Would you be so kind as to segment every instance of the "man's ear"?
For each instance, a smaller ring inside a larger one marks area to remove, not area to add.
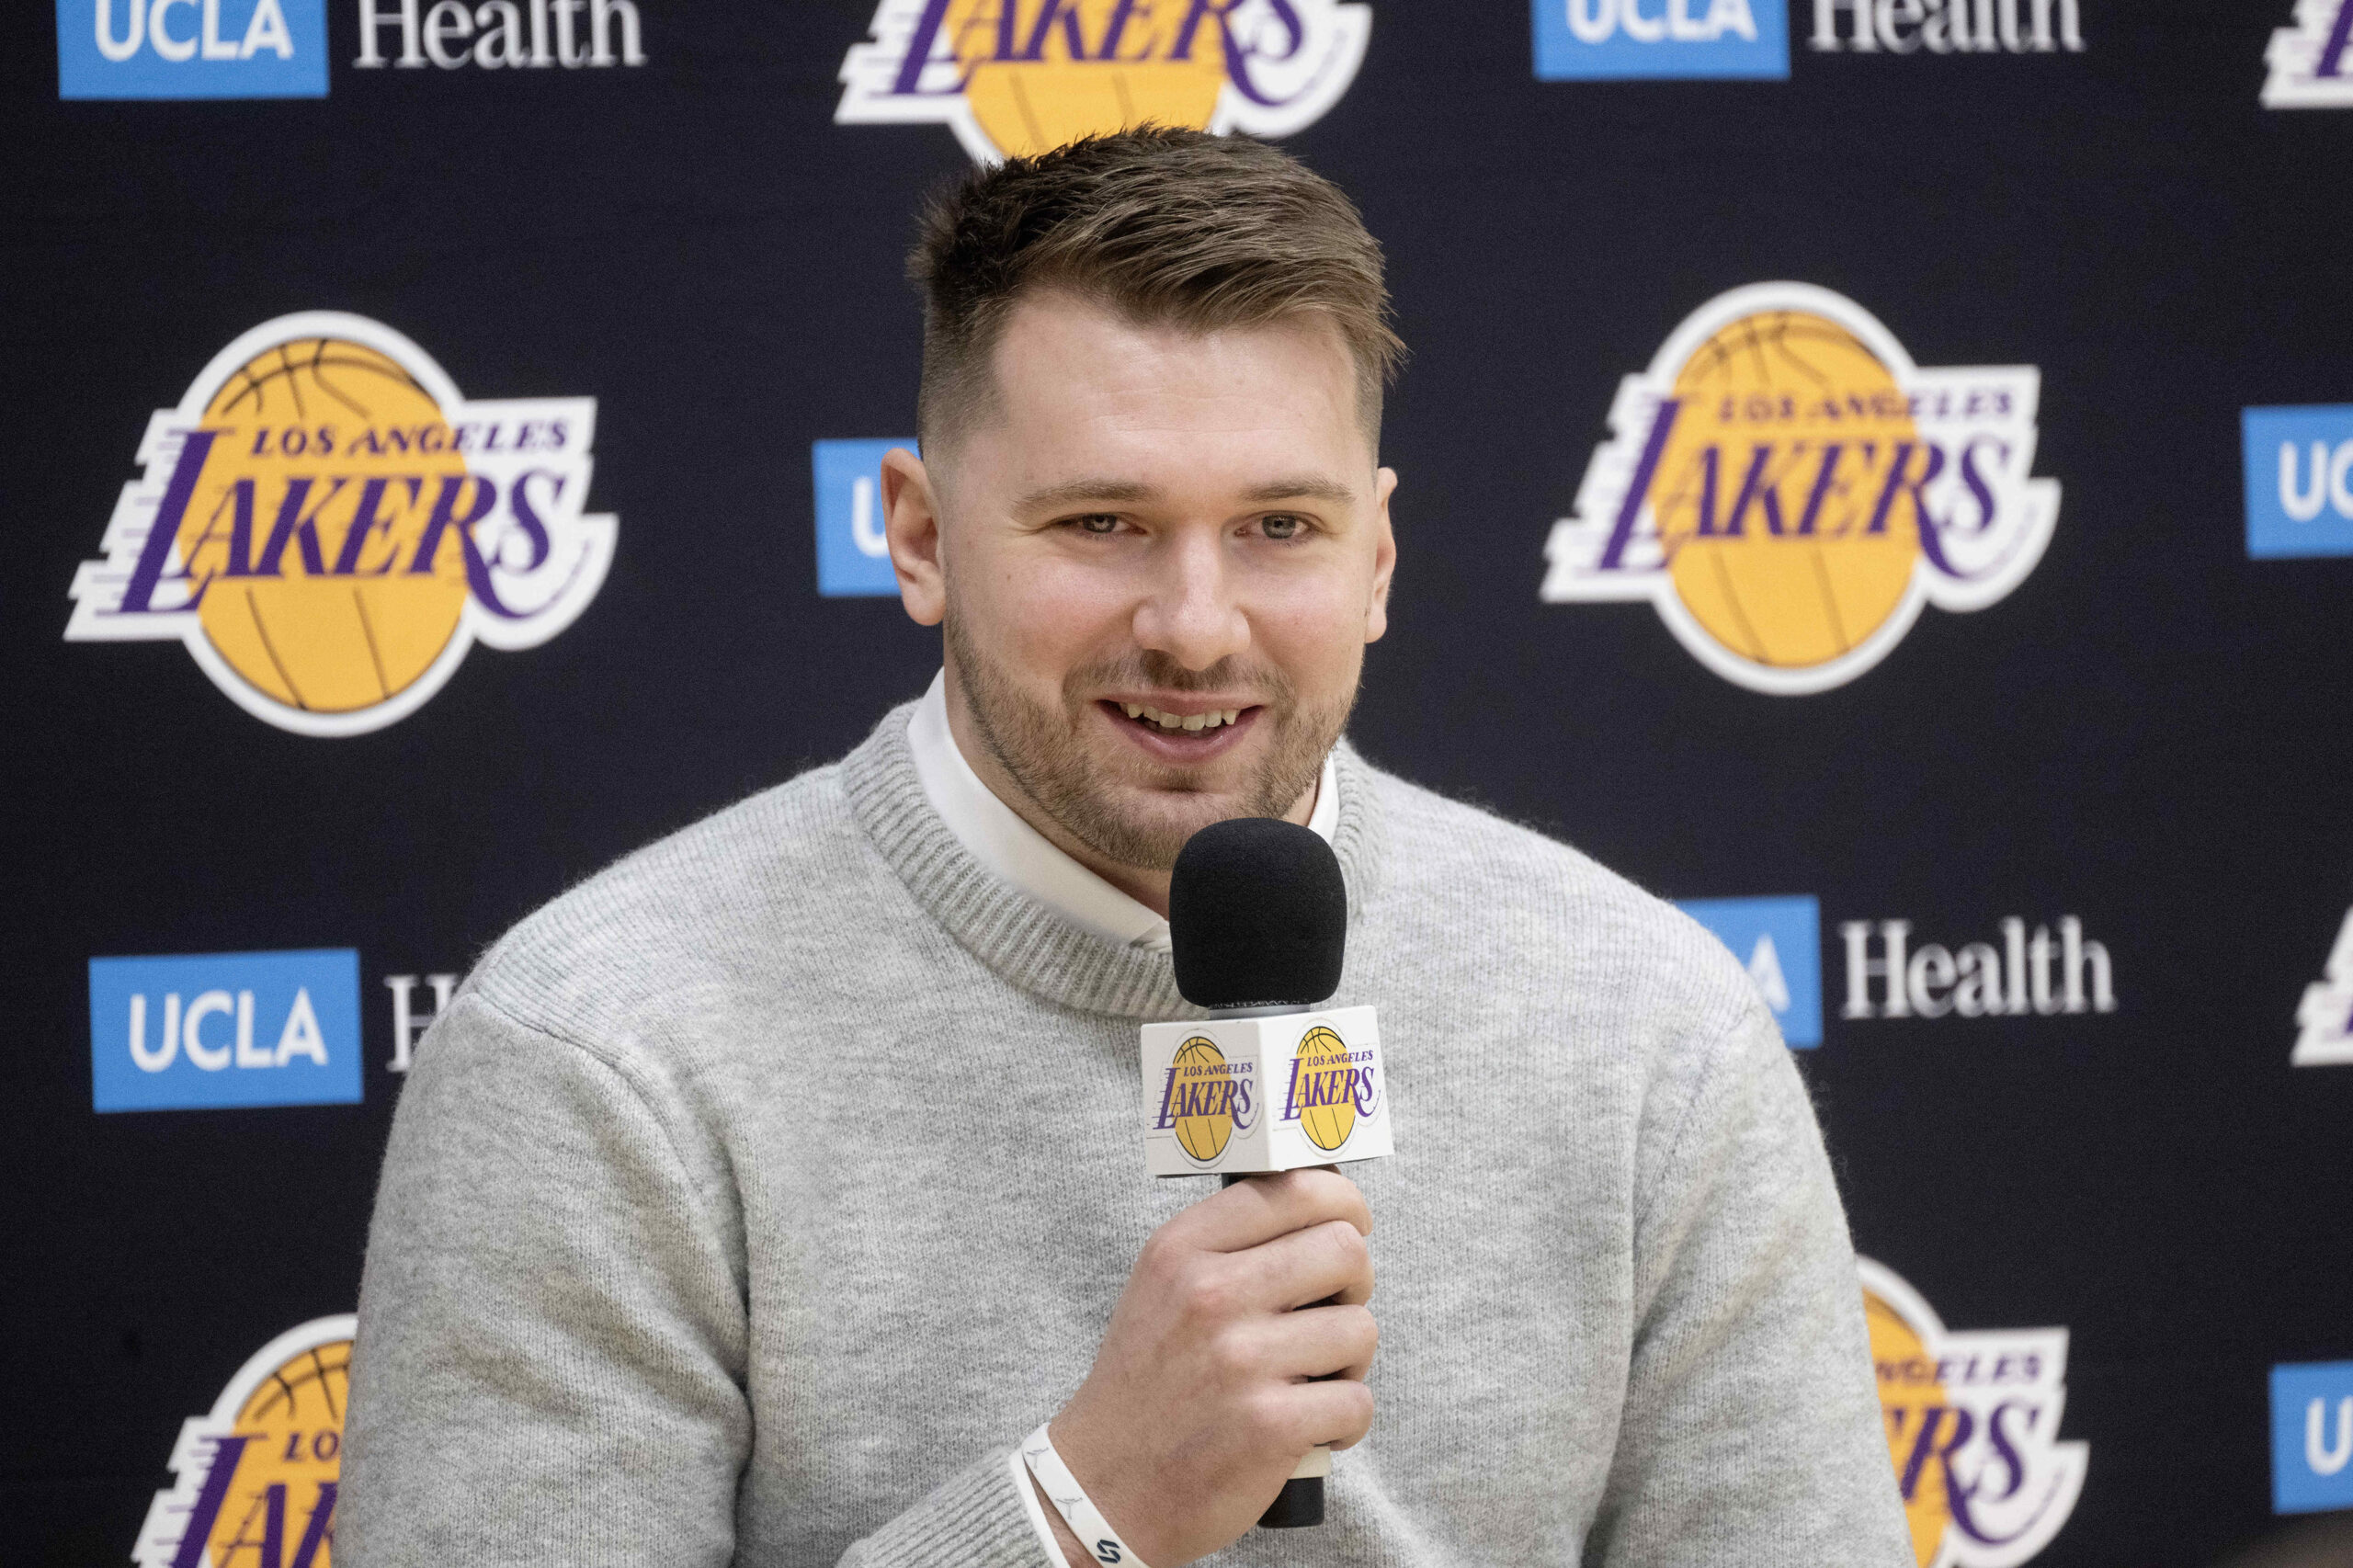
[[[938,625],[945,618],[946,592],[942,560],[940,506],[932,480],[920,458],[904,449],[894,448],[886,453],[881,462],[881,480],[887,543],[905,611],[920,626]]]
[[[1366,642],[1377,642],[1386,631],[1387,604],[1397,551],[1390,515],[1390,499],[1399,480],[1394,471],[1384,467],[1376,472],[1376,555],[1366,623]]]

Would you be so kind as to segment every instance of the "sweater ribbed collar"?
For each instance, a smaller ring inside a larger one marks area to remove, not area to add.
[[[1077,1011],[1142,1018],[1182,1017],[1195,1010],[1177,992],[1168,955],[1120,945],[1076,926],[983,868],[931,805],[915,769],[906,733],[915,703],[894,708],[843,762],[841,775],[851,810],[885,860],[920,903],[959,943],[1007,982],[1051,1002]],[[1332,843],[1347,883],[1351,920],[1358,918],[1376,890],[1385,840],[1369,767],[1343,739],[1334,754],[1340,812]]]

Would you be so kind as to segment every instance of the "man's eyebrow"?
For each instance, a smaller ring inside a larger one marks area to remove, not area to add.
[[[1085,478],[1039,489],[1021,497],[1016,508],[1025,513],[1090,503],[1130,504],[1153,502],[1161,494],[1157,487],[1135,482],[1099,478]],[[1306,474],[1288,476],[1250,487],[1240,497],[1245,505],[1266,505],[1286,501],[1318,500],[1343,506],[1355,504],[1358,493],[1343,483],[1325,477]]]
[[[1267,504],[1289,500],[1319,500],[1340,506],[1351,505],[1357,500],[1357,493],[1348,485],[1333,479],[1313,475],[1290,476],[1253,487],[1244,493],[1243,500],[1251,504]]]
[[[1028,493],[1016,503],[1016,510],[1025,512],[1045,510],[1091,502],[1134,503],[1150,501],[1160,494],[1155,487],[1139,483],[1101,478],[1083,478]]]

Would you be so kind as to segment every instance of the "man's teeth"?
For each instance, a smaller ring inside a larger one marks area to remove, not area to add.
[[[1165,730],[1181,730],[1196,732],[1235,723],[1242,710],[1214,710],[1188,715],[1167,713],[1147,705],[1133,703],[1121,703],[1127,717],[1158,725]]]

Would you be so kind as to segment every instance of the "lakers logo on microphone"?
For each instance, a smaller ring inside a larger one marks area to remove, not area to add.
[[[596,405],[587,397],[467,402],[437,363],[405,337],[370,320],[339,312],[304,312],[267,323],[233,342],[198,376],[177,407],[154,413],[137,453],[146,475],[124,488],[103,537],[104,558],[85,562],[73,579],[69,642],[179,641],[216,686],[250,714],[296,733],[339,737],[379,729],[412,713],[443,687],[476,640],[506,651],[537,646],[568,627],[600,588],[615,545],[615,519],[585,514]]]
[[[1317,119],[1346,93],[1362,60],[1370,27],[1370,6],[1345,0],[880,0],[871,24],[872,41],[851,46],[841,70],[836,123],[945,122],[977,162],[1040,153],[1083,136],[1150,122],[1273,137],[1293,133]]]
[[[1253,1064],[1247,1062],[1229,1062],[1214,1041],[1196,1034],[1179,1045],[1167,1069],[1155,1131],[1173,1130],[1178,1145],[1188,1158],[1205,1165],[1218,1160],[1237,1131],[1247,1132],[1254,1123]]]
[[[1140,1062],[1148,1168],[1156,1176],[1277,1171],[1382,1156],[1392,1151],[1389,1108],[1374,1008],[1359,1006],[1305,1014],[1145,1024],[1140,1033]]]
[[[2034,367],[1920,369],[1888,330],[1853,301],[1808,284],[1773,283],[1736,290],[1708,303],[1676,329],[1645,373],[1624,379],[1610,414],[1611,438],[1594,452],[1573,516],[1552,528],[1541,596],[1547,602],[1650,601],[1684,647],[1722,677],[1764,693],[1803,694],[1840,686],[1877,665],[1902,640],[1927,604],[1955,612],[1984,608],[2011,592],[2037,565],[2056,524],[2058,483],[2032,477],[2040,381]]]
[[[1372,1114],[1378,1100],[1370,1051],[1352,1052],[1334,1028],[1319,1025],[1303,1035],[1293,1056],[1280,1120],[1296,1123],[1316,1147],[1328,1152],[1339,1151],[1352,1134],[1359,1117]]]
[[[208,1415],[187,1419],[170,1458],[177,1483],[155,1494],[133,1550],[132,1561],[148,1568],[192,1568],[198,1564],[267,1563],[276,1568],[329,1568],[355,1317],[346,1314],[312,1321],[277,1337],[249,1359],[224,1389]]]

